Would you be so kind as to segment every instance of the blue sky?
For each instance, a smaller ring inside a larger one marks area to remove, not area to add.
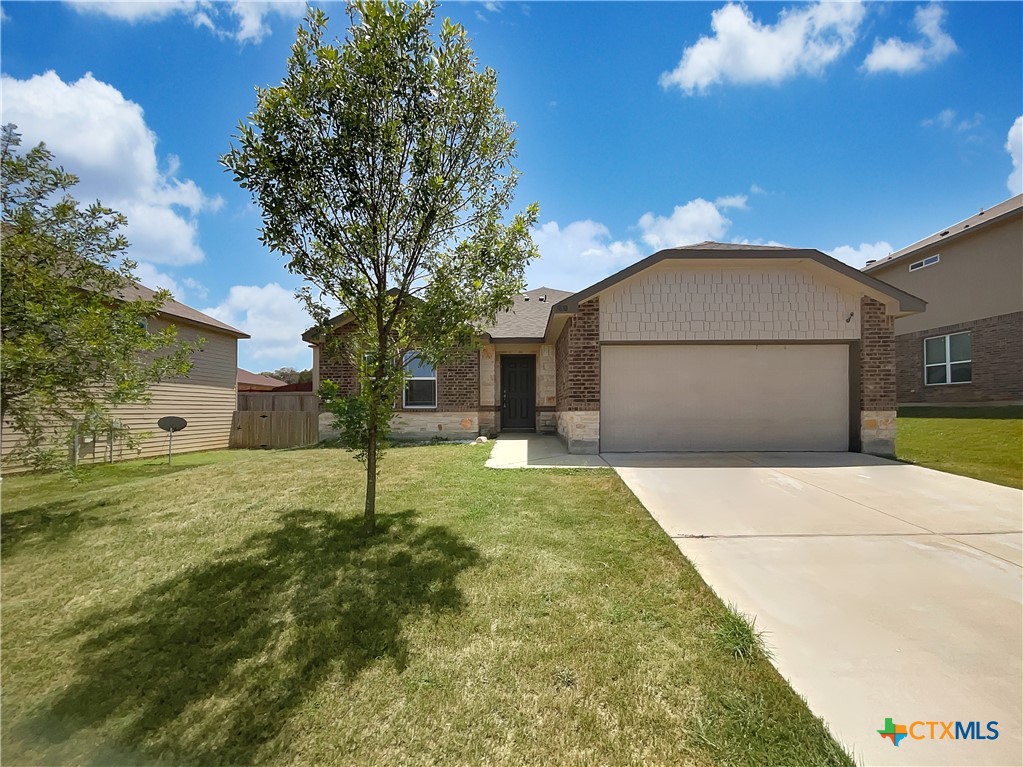
[[[517,208],[535,200],[542,208],[535,239],[544,257],[529,269],[530,285],[577,290],[660,248],[711,239],[815,247],[858,266],[1021,192],[1020,169],[1023,91],[1023,3],[588,3],[442,3],[437,14],[465,24],[481,62],[499,73],[499,100],[518,127],[520,179]],[[145,284],[169,286],[179,299],[250,332],[254,338],[240,344],[240,365],[257,372],[282,366],[308,367],[312,355],[298,337],[309,322],[291,295],[301,282],[258,242],[259,212],[217,163],[238,123],[254,106],[254,87],[278,84],[304,5],[291,2],[173,2],[2,3],[2,121],[19,123],[26,145],[45,139],[65,167],[81,175],[80,198],[99,198],[128,215],[132,254]],[[344,35],[344,6],[325,4],[337,35]]]

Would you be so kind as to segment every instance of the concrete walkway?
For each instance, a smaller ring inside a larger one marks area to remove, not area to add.
[[[718,453],[714,454],[603,454],[722,600],[753,616],[775,654],[775,665],[842,742],[866,765],[1023,765],[1023,575],[1023,493],[1013,489],[873,457],[847,453]],[[929,725],[920,725],[897,747],[877,733],[887,718],[908,726],[915,722],[978,722],[985,735],[988,722],[997,722],[998,739],[929,739]]]
[[[485,464],[487,468],[507,469],[514,468],[607,468],[608,464],[599,455],[575,455],[569,454],[560,439],[555,436],[527,433],[520,434],[506,433],[496,439],[489,459]]]

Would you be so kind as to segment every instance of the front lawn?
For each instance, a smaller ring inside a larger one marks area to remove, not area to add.
[[[932,468],[1004,485],[1023,489],[1023,407],[905,407],[898,412],[896,451],[898,458]]]
[[[73,764],[518,765],[815,765],[852,763],[761,654],[742,661],[722,638],[735,621],[611,470],[493,471],[481,467],[490,448],[464,445],[394,449],[385,459],[379,497],[382,533],[368,540],[361,535],[362,468],[339,449],[183,455],[170,470],[153,460],[92,469],[75,489],[50,476],[3,479],[2,760],[7,765]]]

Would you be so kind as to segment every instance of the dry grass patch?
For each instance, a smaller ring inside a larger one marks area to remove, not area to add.
[[[381,533],[371,539],[361,535],[362,468],[339,450],[209,454],[184,460],[169,472],[152,462],[101,468],[73,489],[50,477],[18,477],[3,482],[3,764],[477,764],[848,765],[849,759],[763,657],[738,662],[714,637],[729,614],[611,470],[491,471],[482,468],[488,448],[468,446],[397,448],[387,456],[380,486]]]

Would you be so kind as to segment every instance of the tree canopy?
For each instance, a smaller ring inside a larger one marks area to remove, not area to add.
[[[147,299],[133,297],[135,264],[124,256],[129,245],[120,231],[126,222],[123,216],[97,202],[83,208],[70,193],[78,178],[53,165],[53,156],[42,143],[22,154],[16,126],[6,124],[2,130],[2,217],[0,224],[0,334],[0,411],[6,439],[18,434],[20,458],[40,466],[59,462],[68,455],[64,439],[73,423],[86,422],[97,431],[110,423],[109,409],[121,403],[145,401],[149,386],[168,376],[188,373],[195,346],[177,343],[174,328],[149,333],[147,321],[171,296],[164,290]]]
[[[414,348],[423,359],[438,365],[453,349],[464,348],[522,290],[524,267],[535,254],[529,232],[537,217],[536,204],[506,220],[516,184],[514,128],[496,102],[496,72],[479,66],[464,28],[445,19],[437,26],[434,3],[356,2],[347,4],[349,24],[345,40],[327,41],[327,15],[310,7],[292,50],[281,86],[257,90],[257,108],[239,128],[237,144],[221,159],[239,184],[250,191],[263,214],[262,242],[287,259],[287,268],[308,281],[301,297],[323,330],[320,338],[330,347],[326,320],[338,307],[349,315],[353,331],[344,349],[359,370],[358,402],[349,403],[365,429],[349,427],[347,440],[367,462],[367,528],[373,527],[377,449],[383,444],[403,378],[402,352]]]

